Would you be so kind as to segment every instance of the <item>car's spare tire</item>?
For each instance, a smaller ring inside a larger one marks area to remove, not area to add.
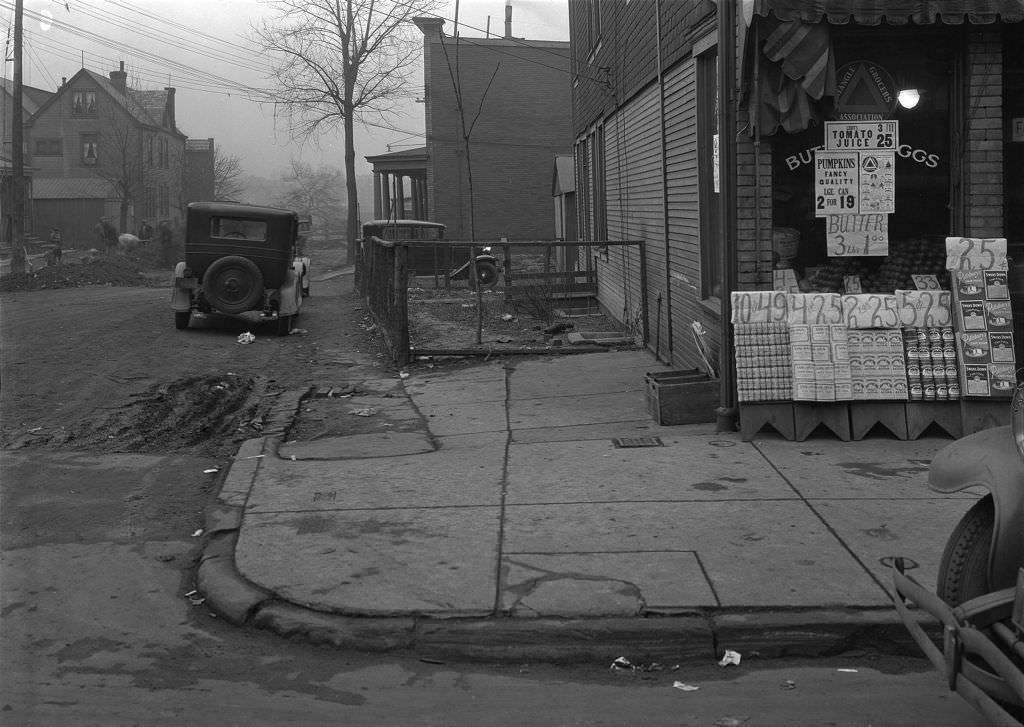
[[[204,273],[202,283],[203,293],[208,303],[215,309],[223,313],[236,314],[251,310],[260,302],[264,291],[264,282],[262,274],[255,262],[247,258],[239,256],[225,256],[214,261]]]

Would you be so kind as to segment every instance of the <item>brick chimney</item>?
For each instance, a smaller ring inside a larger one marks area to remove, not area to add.
[[[438,39],[442,34],[442,29],[445,21],[441,18],[427,17],[417,17],[413,19],[413,23],[423,32],[424,36],[430,39]]]
[[[506,0],[505,9],[505,30],[504,39],[512,39],[512,4],[511,0]]]
[[[112,83],[117,89],[123,93],[127,91],[127,86],[126,82],[127,78],[127,74],[124,69],[124,61],[121,61],[119,71],[110,71],[109,76]]]

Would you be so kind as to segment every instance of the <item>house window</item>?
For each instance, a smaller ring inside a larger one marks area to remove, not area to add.
[[[152,168],[154,157],[154,136],[150,134],[147,138],[147,166]]]
[[[601,35],[601,0],[584,0],[586,16],[586,27],[590,49],[594,49],[598,45]]]
[[[35,156],[62,156],[62,141],[59,137],[55,139],[37,139],[35,142]]]
[[[698,188],[700,215],[701,257],[701,297],[705,300],[722,298],[722,257],[724,242],[722,238],[719,213],[721,196],[720,189],[718,107],[718,67],[717,48],[713,48],[697,57],[697,123],[698,145]]]
[[[159,215],[163,217],[169,216],[169,190],[167,184],[161,184],[159,187]]]
[[[98,139],[97,135],[90,134],[81,136],[81,160],[83,165],[88,166],[95,166],[98,162]]]
[[[582,239],[593,241],[607,241],[607,226],[605,214],[604,131],[602,126],[596,128],[576,145],[576,163],[578,199],[578,227]]]
[[[87,116],[94,116],[97,112],[97,95],[95,91],[74,91],[72,94],[72,111],[74,115]]]

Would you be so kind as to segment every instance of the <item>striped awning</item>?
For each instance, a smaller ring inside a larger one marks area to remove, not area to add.
[[[808,128],[820,115],[819,101],[836,93],[835,64],[831,39],[831,27],[836,24],[881,25],[933,24],[938,23],[959,25],[963,23],[1024,22],[1024,0],[744,0],[744,17],[753,18],[752,27],[747,30],[748,46],[744,54],[744,93],[750,114],[750,134],[771,135],[778,131],[795,132]]]
[[[892,25],[945,23],[958,25],[963,23],[986,24],[997,22],[1024,22],[1024,0],[753,0],[753,13],[762,16],[773,14],[780,20],[816,23],[826,20],[832,24]]]

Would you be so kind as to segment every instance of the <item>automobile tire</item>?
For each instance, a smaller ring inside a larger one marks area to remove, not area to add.
[[[184,330],[189,327],[191,316],[191,312],[187,311],[183,312],[176,311],[174,314],[175,328],[179,330]]]
[[[202,285],[205,298],[217,311],[230,314],[238,314],[253,309],[261,300],[264,290],[263,276],[255,262],[247,258],[239,256],[225,256],[214,261],[207,269],[203,277]]]
[[[476,262],[476,282],[479,287],[485,289],[493,288],[496,284],[498,279],[498,273],[496,265],[490,261],[485,260]]]
[[[989,592],[988,565],[994,530],[994,505],[992,495],[982,498],[969,509],[954,529],[948,540],[940,562],[937,584],[937,594],[952,607]]]

